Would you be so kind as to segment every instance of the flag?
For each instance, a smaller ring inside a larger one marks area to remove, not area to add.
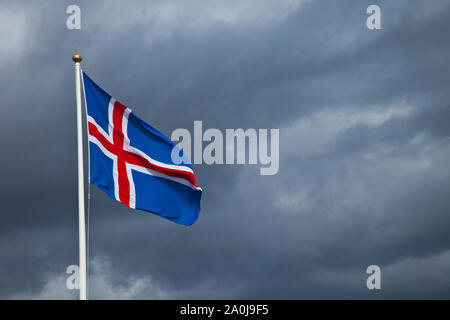
[[[131,110],[112,97],[91,80],[83,71],[82,80],[85,94],[87,114],[89,146],[90,183],[101,189],[110,197],[133,209],[138,209],[150,212],[182,225],[191,225],[198,217],[200,210],[200,201],[203,190],[196,184],[192,167],[189,163],[175,164],[172,160],[172,151],[175,145],[170,139],[135,115]]]

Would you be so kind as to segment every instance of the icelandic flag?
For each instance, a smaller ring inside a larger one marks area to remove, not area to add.
[[[150,212],[182,225],[192,225],[199,216],[202,190],[196,183],[191,164],[174,164],[171,155],[175,145],[170,139],[135,115],[131,110],[112,97],[92,81],[83,71],[82,78],[86,101],[89,143],[90,183],[98,187],[114,199],[133,209],[139,209]],[[175,150],[182,155],[182,150]]]

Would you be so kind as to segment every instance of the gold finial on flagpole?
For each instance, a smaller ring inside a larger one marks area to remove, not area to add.
[[[72,60],[76,63],[80,63],[82,60],[82,56],[77,52],[73,55]]]

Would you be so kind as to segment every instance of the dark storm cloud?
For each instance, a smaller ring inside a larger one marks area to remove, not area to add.
[[[77,242],[75,116],[72,53],[77,49],[84,55],[83,68],[101,86],[167,135],[177,127],[192,129],[193,120],[203,120],[204,128],[280,128],[280,174],[262,177],[255,166],[198,166],[194,168],[204,190],[201,217],[192,227],[183,228],[151,215],[131,211],[94,188],[91,215],[91,298],[105,298],[449,298],[450,288],[444,271],[449,265],[450,238],[447,233],[450,183],[447,165],[450,159],[449,132],[449,4],[445,1],[291,1],[283,3],[260,1],[211,2],[201,1],[169,2],[79,1],[82,12],[82,30],[70,31],[65,28],[65,9],[70,3],[2,2],[1,11],[6,13],[0,31],[5,44],[0,52],[2,97],[0,125],[2,193],[0,264],[0,298],[76,298],[76,294],[65,289],[65,267],[77,263]],[[375,295],[365,288],[365,268],[372,263],[381,265],[383,289]],[[375,3],[382,7],[382,31],[369,31],[365,26],[367,5]],[[403,277],[414,277],[415,283],[407,282]]]

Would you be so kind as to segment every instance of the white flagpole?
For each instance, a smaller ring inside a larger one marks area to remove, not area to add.
[[[75,63],[75,77],[76,93],[77,115],[77,136],[78,158],[78,203],[79,225],[79,278],[80,300],[87,300],[86,257],[86,240],[85,217],[84,181],[83,158],[83,142],[82,119],[81,85],[81,67],[80,63],[83,58],[76,52],[72,59]]]

